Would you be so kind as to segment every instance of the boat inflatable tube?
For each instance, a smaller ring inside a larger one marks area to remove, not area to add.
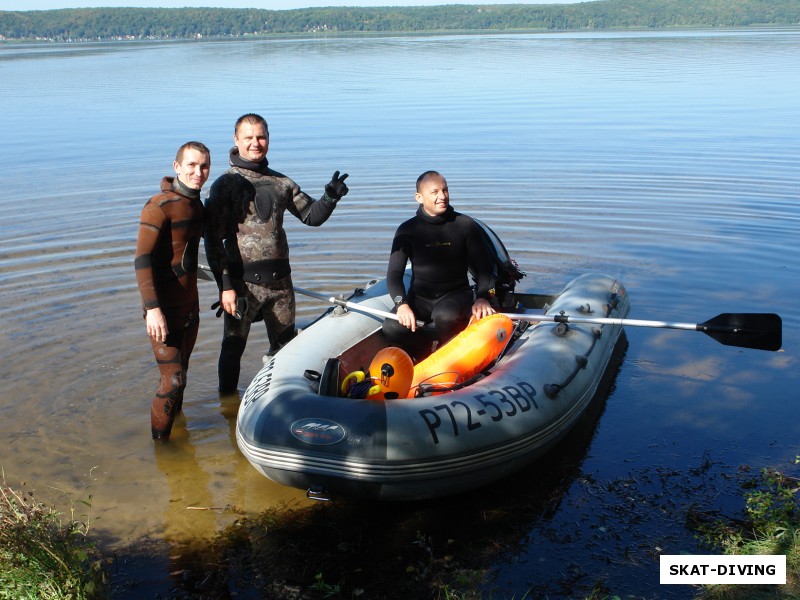
[[[514,329],[513,321],[505,314],[493,314],[474,322],[427,358],[415,365],[410,390],[412,396],[441,393],[452,389],[473,377],[494,362],[506,346]]]

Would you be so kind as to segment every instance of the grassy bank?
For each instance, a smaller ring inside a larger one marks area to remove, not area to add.
[[[88,524],[71,519],[67,520],[54,509],[36,502],[30,494],[22,493],[8,488],[3,481],[0,485],[0,598],[20,600],[87,600],[105,597],[105,580],[101,562],[88,540]]]
[[[696,515],[690,524],[706,542],[714,553],[722,553],[728,555],[786,555],[787,585],[721,585],[707,586],[699,596],[697,600],[740,600],[793,599],[800,598],[800,506],[798,502],[799,480],[768,467],[755,476],[747,468],[739,470],[745,503],[744,515],[740,518],[723,517],[718,515]]]

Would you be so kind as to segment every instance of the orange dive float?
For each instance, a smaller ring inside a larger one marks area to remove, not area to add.
[[[467,381],[492,364],[506,347],[514,328],[514,322],[505,314],[493,314],[474,322],[427,358],[415,365],[405,351],[397,347],[386,347],[376,353],[367,371],[355,371],[347,375],[341,385],[342,396],[366,398],[372,400],[388,400],[413,397],[423,394],[432,395],[451,390]]]
[[[514,324],[508,316],[499,313],[490,315],[472,323],[465,329],[428,357],[414,366],[413,378],[410,387],[410,397],[416,396],[421,385],[426,394],[447,391],[465,382],[483,370],[496,360],[507,344],[514,329]]]
[[[341,385],[341,397],[364,398],[371,400],[389,400],[408,397],[410,387],[413,376],[414,366],[411,358],[403,349],[396,347],[386,347],[377,352],[371,362],[366,372],[360,370],[349,373],[344,379]]]

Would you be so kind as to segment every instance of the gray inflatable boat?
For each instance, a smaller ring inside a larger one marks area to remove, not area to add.
[[[478,372],[445,387],[419,385],[409,396],[389,400],[347,397],[342,386],[350,374],[367,371],[375,355],[387,346],[381,332],[382,312],[389,312],[393,305],[383,280],[370,282],[321,316],[273,356],[269,358],[244,393],[237,420],[236,437],[242,453],[256,469],[275,482],[306,490],[309,497],[321,499],[346,496],[393,500],[414,500],[450,495],[486,485],[510,475],[539,458],[569,431],[591,402],[608,369],[614,350],[624,342],[623,326],[613,320],[626,317],[631,304],[622,283],[604,274],[585,274],[568,283],[560,293],[550,296],[515,293],[511,317],[513,328],[504,340],[502,351]],[[603,324],[585,323],[594,317],[609,320]]]

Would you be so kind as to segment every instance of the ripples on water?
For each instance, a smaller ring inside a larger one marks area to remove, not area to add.
[[[336,168],[350,173],[351,192],[320,231],[288,223],[296,285],[341,293],[383,274],[394,227],[414,212],[413,181],[422,170],[437,168],[447,175],[455,208],[479,217],[498,231],[528,276],[522,286],[555,292],[578,273],[599,270],[620,277],[632,295],[633,317],[698,322],[722,312],[779,312],[784,318],[785,353],[767,354],[722,347],[700,334],[629,330],[630,349],[582,468],[602,479],[618,476],[621,463],[637,469],[696,466],[697,455],[708,449],[725,460],[785,465],[796,453],[797,429],[788,399],[797,382],[798,208],[800,181],[800,115],[797,70],[800,33],[789,31],[471,36],[52,46],[4,46],[0,55],[0,132],[0,281],[3,358],[0,433],[8,442],[0,463],[10,484],[24,482],[55,503],[92,495],[95,529],[120,544],[164,529],[166,538],[209,533],[229,518],[225,511],[186,514],[185,505],[257,509],[286,500],[302,502],[302,493],[271,484],[249,467],[235,448],[233,429],[237,402],[217,397],[215,368],[220,325],[207,310],[189,376],[185,414],[169,447],[153,450],[147,429],[148,402],[157,378],[139,313],[132,262],[139,211],[169,168],[176,146],[193,137],[212,147],[212,179],[224,170],[236,115],[261,111],[271,123],[270,163],[317,196]],[[257,371],[266,336],[256,329],[243,364],[242,386]],[[538,582],[535,574],[509,575],[500,567],[498,581],[510,576],[512,593]],[[302,321],[325,308],[303,297],[299,310]],[[203,283],[200,301],[208,307],[215,298],[213,286]]]

